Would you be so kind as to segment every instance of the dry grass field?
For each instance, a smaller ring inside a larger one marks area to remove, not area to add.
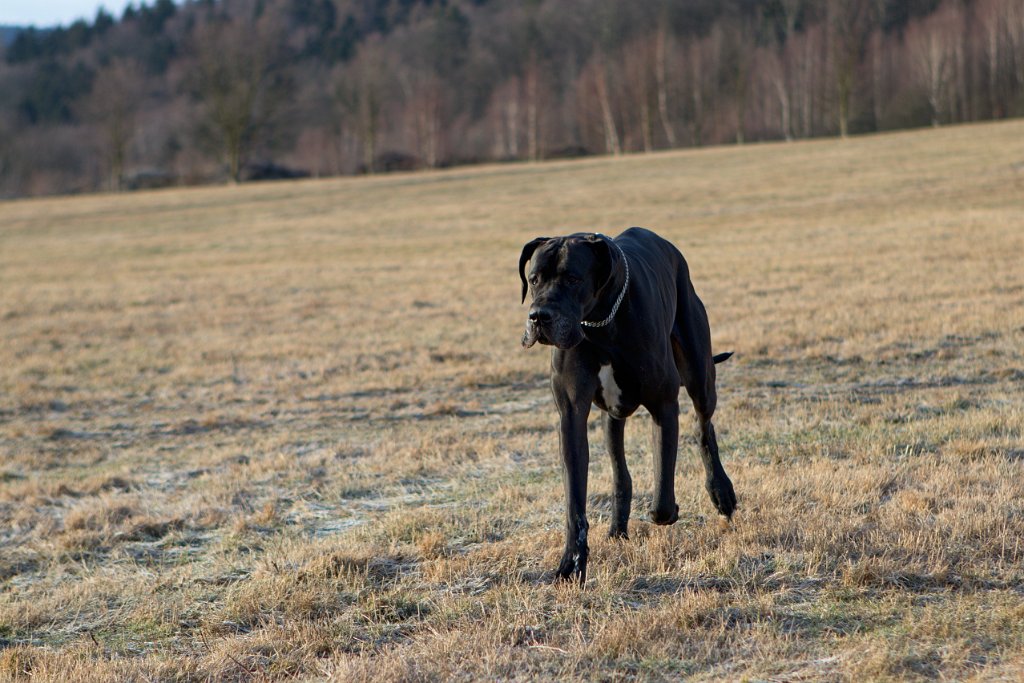
[[[380,177],[0,203],[0,679],[183,680],[695,679],[700,680],[1022,680],[1024,662],[1024,121],[867,137]],[[611,234],[631,225],[650,226],[682,249],[710,316],[716,351],[737,352],[719,371],[718,440],[742,508],[730,526],[721,525],[705,493],[696,447],[685,428],[677,482],[681,520],[667,529],[645,521],[651,483],[650,419],[638,414],[627,426],[627,452],[637,494],[629,542],[604,538],[612,501],[610,471],[594,412],[590,484],[591,562],[586,588],[550,582],[562,548],[563,498],[546,349],[523,350],[517,260],[522,243],[537,235],[596,229]]]

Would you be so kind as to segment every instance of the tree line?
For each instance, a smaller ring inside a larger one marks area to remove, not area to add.
[[[128,7],[119,19],[106,13],[53,30],[24,29],[5,47],[0,65],[0,197],[282,177],[380,172],[469,163],[639,152],[690,146],[831,136],[1018,116],[1024,113],[1024,3],[1017,0],[286,0],[158,0]]]

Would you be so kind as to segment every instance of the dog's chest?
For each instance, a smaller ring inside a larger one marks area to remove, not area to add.
[[[620,418],[628,417],[635,411],[637,406],[625,396],[620,382],[616,380],[614,369],[611,364],[601,365],[598,374],[598,390],[595,396],[595,403],[613,417]]]

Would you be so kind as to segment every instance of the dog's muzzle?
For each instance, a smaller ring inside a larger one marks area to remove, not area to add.
[[[522,340],[522,347],[529,348],[538,343],[552,345],[564,350],[574,347],[582,341],[583,335],[578,322],[574,322],[563,316],[553,314],[549,309],[534,307],[530,311]]]
[[[528,319],[521,343],[524,348],[529,348],[536,344],[539,339],[540,332],[536,324],[532,321]]]

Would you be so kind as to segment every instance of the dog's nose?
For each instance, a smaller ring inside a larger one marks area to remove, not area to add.
[[[547,309],[539,308],[535,308],[530,310],[528,317],[531,322],[538,323],[547,323],[551,321],[552,317],[551,313]]]

